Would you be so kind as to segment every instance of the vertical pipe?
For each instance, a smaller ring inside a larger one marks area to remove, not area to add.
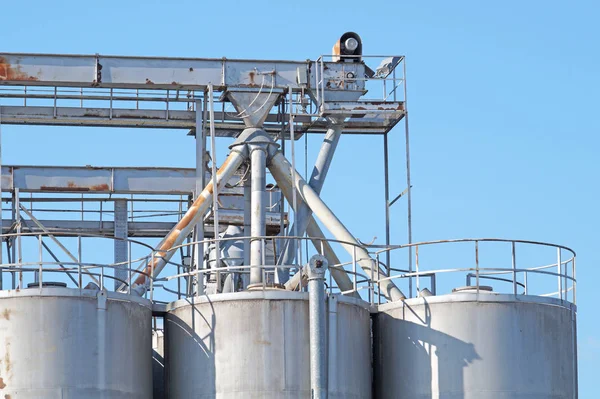
[[[295,179],[296,172],[295,163],[295,138],[294,125],[293,102],[293,94],[292,87],[291,84],[288,88],[289,102],[288,106],[289,116],[290,143],[291,147],[292,173],[292,178]],[[294,237],[298,237],[299,235],[297,220],[298,214],[297,198],[297,194],[295,189],[292,194],[292,207],[294,211],[294,215],[295,221],[293,225],[292,233]],[[297,251],[293,251],[294,256],[297,256],[298,261],[299,269],[297,273],[302,275],[302,266],[301,262],[300,253],[296,255]],[[291,241],[297,242],[297,238],[295,238]],[[293,248],[297,248],[300,246],[297,245]],[[301,291],[301,285],[300,288]]]
[[[195,105],[196,113],[196,127],[195,131],[196,147],[196,179],[195,192],[197,197],[200,194],[205,186],[205,177],[206,173],[205,168],[205,155],[206,151],[205,126],[204,122],[206,114],[206,101],[203,102],[201,99],[196,99]],[[203,268],[204,244],[200,242],[204,241],[204,218],[200,218],[198,222],[195,226],[195,239],[196,243],[193,248],[195,264],[192,266],[197,270]],[[197,295],[202,295],[204,292],[204,283],[202,274],[195,274]],[[191,278],[188,278],[188,284],[190,284]]]
[[[251,242],[250,261],[250,284],[257,284],[262,282],[263,248],[262,243],[262,239],[266,234],[266,210],[265,206],[266,168],[266,149],[255,145],[251,150],[250,156],[251,160],[251,233],[252,238]]]
[[[327,399],[327,355],[326,348],[327,344],[326,327],[325,293],[324,289],[325,275],[328,264],[324,256],[319,255],[315,255],[310,259],[308,267],[309,303],[309,330],[310,352],[310,365],[311,397],[314,399]]]
[[[209,106],[210,127],[211,143],[211,156],[212,160],[211,164],[212,170],[212,187],[214,187],[214,195],[212,196],[213,204],[213,214],[215,254],[215,264],[217,268],[220,267],[220,253],[219,230],[218,205],[218,194],[217,173],[216,164],[217,160],[216,147],[216,138],[214,112],[214,93],[212,84],[208,84]],[[221,272],[217,271],[217,285],[216,289],[219,293],[221,289],[220,273]]]
[[[390,209],[389,186],[389,166],[388,143],[388,136],[386,132],[383,136],[383,145],[384,167],[384,182],[385,216],[385,239],[386,247],[389,247],[391,238],[390,235]],[[386,252],[386,270],[388,275],[391,275],[391,254],[388,249]],[[412,296],[412,292],[409,292],[409,296],[413,297]],[[408,280],[412,280],[412,276],[410,276]]]
[[[404,106],[405,114],[404,118],[405,122],[405,135],[406,167],[407,200],[408,243],[412,245],[412,194],[411,183],[410,160],[410,152],[409,129],[408,117],[407,98],[406,69],[406,63],[403,59],[404,91]],[[409,247],[409,273],[412,273],[412,247]],[[412,297],[412,279],[409,279],[409,297]]]
[[[127,262],[128,215],[128,209],[127,199],[115,199],[114,204],[114,260],[115,264],[120,263],[114,271],[115,276],[114,285],[114,290],[117,291],[123,282],[127,280],[126,262]]]
[[[327,388],[327,392],[335,392],[338,386],[337,375],[337,368],[334,361],[329,361],[329,359],[337,359],[337,339],[338,335],[337,326],[337,315],[338,295],[330,295],[328,298],[328,343],[327,348],[328,356]]]
[[[204,124],[206,106],[206,102],[198,98],[196,101],[196,186],[196,195],[199,195],[206,184],[204,180],[206,176],[204,157],[206,153],[206,132]],[[196,224],[195,229],[195,235],[194,256],[195,264],[192,266],[197,270],[202,269],[202,261],[204,257],[204,244],[198,242],[204,241],[204,218],[200,218]],[[201,274],[196,274],[196,288],[198,295],[204,294],[204,282]]]
[[[244,259],[244,266],[248,267],[251,264],[250,259],[250,253],[251,251],[250,246],[251,226],[252,205],[251,188],[251,182],[250,178],[251,174],[250,170],[251,166],[249,164],[246,173],[246,179],[243,186],[244,194],[244,230],[243,234],[245,238],[244,241],[244,249],[243,253]],[[242,273],[243,288],[245,289],[248,283],[247,275]],[[283,221],[283,218],[280,219]]]
[[[21,224],[20,203],[20,193],[18,188],[14,188],[16,204],[16,220],[17,238],[16,236],[17,242],[17,265],[19,265],[19,277],[18,288],[23,289],[22,282],[22,272],[21,268],[22,260]]]

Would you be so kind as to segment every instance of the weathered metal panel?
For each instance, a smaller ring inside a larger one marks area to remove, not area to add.
[[[296,72],[298,67],[306,64],[306,62],[288,61],[281,61],[185,58],[136,57],[89,55],[25,54],[0,53],[0,84],[12,84],[72,86],[83,87],[89,86],[112,87],[193,89],[204,88],[211,83],[216,86],[259,86],[260,82],[253,80],[252,73],[276,71],[275,85],[284,88],[290,85],[296,88]],[[270,81],[264,85],[270,87]]]
[[[569,303],[549,298],[487,294],[456,294],[408,300],[404,302],[381,306],[374,320],[374,369],[376,398],[406,398],[493,399],[523,399],[540,398],[572,399],[576,397],[576,355],[575,310]]]
[[[213,295],[192,300],[180,300],[169,305],[166,319],[167,369],[169,394],[171,399],[188,398],[310,398],[309,363],[308,298],[306,293],[279,291],[261,291]],[[370,323],[369,311],[362,301],[340,297],[338,305],[337,323],[336,327],[339,332],[335,346],[334,367],[336,371],[335,385],[329,387],[329,398],[371,398]]]
[[[16,291],[0,291],[0,361],[0,388],[4,398],[18,399],[89,398],[146,399],[152,397],[151,340],[151,310],[149,301],[139,298],[134,299],[121,294],[105,293],[108,297],[100,295],[98,291],[61,288],[44,288],[41,296],[38,287]]]

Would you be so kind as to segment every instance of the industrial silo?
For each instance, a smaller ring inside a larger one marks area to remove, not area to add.
[[[177,301],[168,305],[165,327],[166,336],[168,388],[171,399],[191,398],[306,398],[311,396],[309,372],[309,327],[308,294],[279,290],[260,291],[221,294]],[[368,305],[359,299],[337,296],[328,300],[329,398],[371,398],[371,354],[370,319]]]
[[[575,306],[569,302],[541,296],[498,294],[481,290],[477,292],[456,292],[452,294],[409,299],[405,301],[381,305],[374,319],[374,366],[376,398],[414,398],[477,399],[572,398],[577,397],[576,364],[576,321]]]
[[[113,292],[53,286],[36,287],[32,288],[0,291],[0,390],[4,398],[18,399],[99,398],[147,399],[152,397],[151,342],[151,304],[146,299]]]

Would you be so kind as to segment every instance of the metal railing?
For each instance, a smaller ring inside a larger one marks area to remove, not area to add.
[[[378,258],[383,254],[389,253],[392,258],[401,258],[403,263],[407,263],[405,254],[400,252],[413,248],[415,271],[411,270],[388,268],[391,276],[375,280],[374,284],[378,285],[385,280],[392,280],[396,283],[411,286],[415,282],[416,292],[408,291],[410,297],[419,296],[424,286],[421,279],[425,276],[433,279],[430,284],[434,295],[442,284],[449,292],[463,282],[472,287],[473,291],[479,293],[483,282],[494,285],[494,291],[498,293],[507,293],[515,295],[533,295],[558,298],[576,304],[576,253],[568,247],[544,242],[491,238],[465,239],[430,241],[397,246],[371,248],[372,253]],[[455,251],[450,260],[438,249],[445,247],[463,245],[460,251]],[[439,264],[447,264],[453,262],[463,263],[464,267],[439,268]],[[482,245],[487,245],[486,250],[491,250],[492,256],[482,257]],[[423,262],[423,251],[427,249],[430,260]],[[541,266],[542,259],[554,258],[555,262],[545,262]],[[378,292],[378,302],[382,301]],[[438,250],[437,256],[434,250]]]
[[[314,90],[318,110],[322,113],[325,101],[325,92],[333,87],[342,87],[346,90],[352,90],[363,91],[370,94],[360,99],[365,100],[387,102],[405,101],[405,57],[400,55],[396,56],[384,55],[366,55],[360,56],[366,68],[366,76],[354,76],[354,70],[344,71],[343,67],[347,65],[352,68],[353,64],[341,62],[342,68],[342,77],[326,76],[325,69],[325,64],[335,58],[355,58],[355,56],[333,55],[321,55],[316,61],[315,80],[316,86]],[[374,71],[371,67],[376,62],[380,62]]]
[[[13,233],[0,235],[1,243],[6,243],[6,253],[7,261],[0,262],[0,289],[12,289],[39,288],[40,292],[45,286],[52,285],[83,289],[88,288],[132,294],[131,282],[140,273],[145,275],[152,286],[154,280],[150,274],[139,271],[139,265],[152,261],[153,248],[145,243],[133,239],[110,238],[103,236],[81,234],[63,231],[61,232],[27,233]],[[87,239],[104,240],[112,244],[116,241],[127,242],[128,252],[127,260],[120,262],[107,262],[101,261],[107,257],[106,252],[90,250],[89,255],[83,256],[82,242]],[[75,256],[67,247],[65,238],[75,240],[75,248],[71,248],[76,254]],[[132,252],[142,252],[147,255],[133,258]],[[127,277],[117,277],[117,272],[124,273]],[[10,277],[10,282],[5,281],[4,276]],[[57,239],[55,235],[61,235],[61,240]],[[152,289],[148,293],[152,300]]]

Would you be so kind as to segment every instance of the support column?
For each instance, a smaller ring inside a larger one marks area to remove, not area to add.
[[[315,255],[309,260],[308,269],[309,301],[309,331],[310,353],[310,366],[311,398],[316,399],[327,399],[327,346],[326,323],[325,293],[324,289],[325,273],[328,267],[327,260],[322,255]]]
[[[123,263],[114,270],[114,274],[116,278],[114,281],[114,290],[118,291],[121,286],[128,278],[127,264],[128,258],[128,214],[127,199],[116,199],[114,202],[114,263]]]
[[[255,237],[264,237],[266,234],[266,210],[265,206],[266,186],[266,148],[255,146],[251,150],[251,234],[252,238],[250,246],[250,284],[258,284],[262,282],[263,250],[264,239]]]

